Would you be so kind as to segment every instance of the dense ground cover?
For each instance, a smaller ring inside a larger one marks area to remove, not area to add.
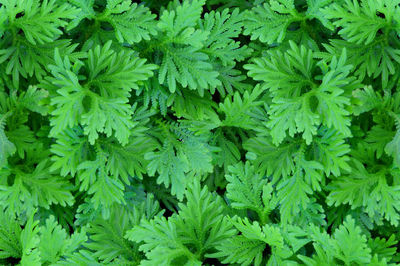
[[[75,0],[0,0],[0,209],[0,264],[9,265],[371,265],[394,265],[400,262],[398,250],[400,211],[400,0],[254,0],[183,0],[179,1]]]

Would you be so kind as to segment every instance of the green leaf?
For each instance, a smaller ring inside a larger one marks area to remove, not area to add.
[[[76,48],[76,44],[71,44],[71,40],[56,40],[50,43],[38,44],[33,44],[25,40],[22,40],[16,44],[18,45],[10,46],[4,49],[0,49],[0,64],[4,62],[5,68],[4,74],[12,75],[13,84],[17,89],[19,86],[21,76],[25,78],[34,77],[41,81],[47,76],[47,73],[50,69],[50,65],[54,64],[54,50],[58,49],[63,57],[68,56],[71,60],[76,59],[82,56],[82,53],[74,53],[74,49]]]
[[[34,215],[36,211],[34,211],[29,217],[24,228],[21,232],[20,237],[21,248],[22,250],[21,265],[28,265],[37,266],[41,265],[40,260],[40,252],[38,248],[38,245],[40,241],[38,234],[40,229],[39,228],[37,220],[34,220]]]
[[[265,42],[268,44],[272,44],[276,42],[281,43],[285,38],[287,29],[291,23],[302,20],[303,19],[301,15],[297,13],[293,0],[274,0],[269,3],[265,3],[261,6],[255,6],[252,10],[245,13],[245,18],[246,16],[244,35],[251,35],[251,40],[259,39],[261,42]]]
[[[310,106],[310,97],[305,97],[290,99],[274,99],[273,101],[274,105],[270,108],[270,120],[267,124],[271,129],[271,136],[275,145],[280,144],[286,136],[286,130],[289,136],[294,137],[294,134],[303,132],[302,136],[306,140],[306,144],[310,144],[314,135],[316,134],[320,119],[319,120],[319,115],[312,112]]]
[[[239,13],[239,9],[235,9],[230,13],[228,9],[225,9],[220,12],[211,11],[210,13],[206,13],[200,23],[200,27],[202,30],[210,33],[205,43],[205,48],[202,50],[207,53],[211,58],[215,58],[221,61],[222,65],[226,66],[231,64],[235,64],[235,61],[241,61],[250,55],[251,49],[244,45],[241,46],[239,42],[233,40],[238,37],[242,30],[244,17],[243,18],[243,13]]]
[[[26,185],[31,191],[31,199],[36,206],[42,206],[48,208],[50,204],[60,204],[61,206],[72,205],[74,199],[70,191],[71,187],[67,179],[60,177],[56,175],[52,175],[48,166],[48,160],[43,160],[45,161],[40,162],[32,173],[27,175],[21,173],[21,175],[17,174],[16,178],[21,178]]]
[[[241,234],[225,240],[221,245],[217,246],[218,251],[209,257],[221,258],[223,263],[239,263],[243,265],[260,265],[264,257],[263,253],[267,246],[270,246],[272,253],[271,259],[275,254],[279,254],[285,247],[283,238],[279,229],[272,225],[268,225],[260,226],[258,222],[251,223],[247,218],[242,219],[236,218],[237,219],[232,221],[236,228]]]
[[[395,1],[378,1],[368,0],[362,1],[361,6],[358,1],[344,0],[343,4],[339,3],[335,3],[324,9],[323,12],[326,18],[333,20],[333,25],[340,28],[339,34],[345,39],[350,42],[353,42],[357,44],[364,44],[366,45],[372,42],[376,36],[378,31],[391,26],[392,17],[399,12],[398,5],[397,7]],[[377,15],[378,12],[383,13],[385,17],[383,18]]]
[[[397,155],[397,152],[395,152],[395,148],[397,138],[396,137],[396,133],[390,130],[383,128],[379,125],[377,125],[372,127],[370,131],[368,131],[367,136],[365,139],[366,143],[375,151],[376,151],[376,156],[377,158],[381,158],[384,153],[384,151],[386,152],[386,154],[391,155],[392,155],[394,159]],[[391,144],[393,146],[394,150],[393,149],[394,152],[389,152]],[[395,160],[396,163],[399,160]]]
[[[89,136],[89,143],[93,144],[99,138],[99,133],[103,133],[110,137],[113,133],[122,145],[127,144],[131,132],[130,131],[134,125],[132,118],[133,111],[130,104],[128,104],[131,89],[138,89],[138,82],[145,80],[152,75],[152,72],[157,66],[144,64],[146,60],[133,57],[132,53],[126,53],[123,51],[117,53],[110,49],[111,40],[101,47],[97,46],[93,49],[89,50],[86,65],[88,72],[88,79],[86,83],[81,84],[78,79],[78,71],[81,66],[80,64],[72,66],[75,72],[71,72],[71,64],[66,56],[63,62],[57,50],[55,54],[56,66],[51,67],[54,78],[49,78],[48,81],[53,83],[58,95],[51,100],[51,103],[57,107],[51,114],[56,117],[51,121],[52,128],[51,133],[54,137],[67,127],[71,128],[79,124],[84,125],[84,134]]]
[[[325,232],[321,232],[319,227],[312,225],[309,229],[315,252],[312,257],[306,257],[302,255],[297,256],[307,265],[336,265],[340,264],[349,265],[355,264],[356,265],[365,265],[371,262],[371,250],[367,245],[367,237],[361,232],[361,228],[355,224],[355,220],[351,216],[347,216],[342,225],[337,228],[331,236]]]
[[[94,252],[94,256],[102,261],[102,263],[109,263],[119,257],[124,257],[129,261],[139,263],[142,256],[139,253],[135,244],[124,237],[127,230],[132,228],[133,225],[135,225],[130,213],[124,208],[120,206],[113,205],[109,219],[105,219],[99,215],[94,221],[90,223],[90,226],[87,231],[90,235],[90,241],[84,245]]]
[[[79,8],[79,12],[73,19],[67,27],[68,30],[72,29],[79,25],[79,24],[82,20],[86,18],[90,18],[91,19],[95,17],[95,12],[93,8],[93,7],[95,0],[69,0],[68,2],[75,6]]]
[[[213,70],[212,64],[209,61],[209,55],[198,50],[203,47],[209,33],[210,32],[194,29],[200,17],[205,0],[194,0],[181,3],[176,1],[175,10],[165,10],[161,15],[158,23],[158,27],[163,34],[160,41],[154,44],[155,48],[163,53],[158,77],[159,83],[167,85],[172,94],[177,90],[177,82],[184,88],[187,87],[192,90],[198,90],[201,95],[205,89],[212,89],[221,84],[217,78],[219,73]]]
[[[362,89],[358,89],[352,92],[354,98],[358,100],[356,105],[353,107],[353,111],[355,115],[359,115],[363,113],[368,112],[372,110],[381,105],[382,98],[381,95],[376,93],[372,87],[373,86],[367,86]]]
[[[212,257],[220,258],[221,262],[226,264],[233,263],[238,263],[241,265],[260,265],[263,257],[263,252],[265,248],[265,243],[261,241],[253,240],[247,238],[243,236],[239,235],[239,236],[228,239],[225,241],[223,247],[220,247],[221,251],[212,255]]]
[[[334,28],[332,24],[329,20],[324,14],[323,11],[323,7],[328,6],[334,0],[307,0],[307,5],[308,7],[306,12],[306,16],[310,19],[317,19],[326,27],[331,30],[335,29]]]
[[[225,177],[228,182],[229,182],[226,188],[227,191],[226,196],[230,201],[233,208],[240,209],[246,209],[256,211],[261,222],[264,223],[268,221],[268,214],[276,207],[277,203],[276,196],[272,193],[273,189],[271,184],[259,174],[256,173],[254,167],[248,162],[244,165],[241,163],[228,167],[229,173]]]
[[[143,5],[139,5],[125,0],[119,0],[115,1],[107,1],[107,5],[105,10],[96,20],[107,22],[111,24],[115,31],[115,36],[120,43],[126,42],[130,44],[136,43],[142,40],[150,40],[150,35],[157,35],[156,26],[155,15],[151,13],[149,9]]]
[[[255,59],[253,64],[248,64],[243,67],[249,70],[248,75],[254,79],[262,81],[271,93],[272,103],[268,111],[269,119],[267,126],[271,129],[270,133],[273,139],[274,144],[280,144],[288,134],[291,138],[297,133],[301,133],[307,144],[311,143],[314,135],[316,135],[318,126],[322,123],[328,127],[334,127],[347,137],[351,136],[349,115],[345,108],[350,104],[350,100],[342,95],[359,86],[358,81],[349,75],[352,66],[346,64],[346,50],[343,51],[339,58],[333,57],[327,69],[323,69],[323,63],[319,62],[318,66],[324,73],[321,83],[318,76],[312,76],[317,66],[313,58],[314,52],[302,46],[298,46],[290,40],[290,49],[283,53],[279,50],[268,51],[268,56],[260,59]]]
[[[81,123],[84,127],[84,134],[88,136],[89,143],[93,145],[99,137],[99,133],[104,133],[109,138],[115,131],[115,136],[119,141],[123,145],[127,144],[130,135],[130,131],[134,124],[132,120],[132,111],[129,104],[127,104],[128,100],[124,98],[104,99],[97,95],[90,95],[90,104],[91,108],[90,111],[82,115]]]
[[[49,95],[47,91],[42,89],[38,89],[36,86],[32,86],[30,85],[27,90],[26,92],[21,92],[21,93],[18,100],[18,105],[27,109],[33,112],[36,112],[41,114],[42,115],[46,115],[48,107],[43,104],[42,105],[42,101],[48,97]]]
[[[400,122],[400,117],[396,118],[399,120],[396,133],[392,140],[388,143],[386,144],[385,148],[385,152],[389,155],[393,157],[393,164],[398,167],[400,167]]]
[[[347,155],[350,151],[350,147],[345,141],[344,136],[337,131],[332,129],[321,128],[319,132],[319,138],[315,138],[314,145],[314,149],[315,159],[320,162],[321,162],[324,167],[324,171],[327,176],[331,174],[338,176],[341,174],[341,170],[350,171],[351,168],[348,163],[350,159],[348,155]]]
[[[355,220],[348,216],[342,225],[335,231],[333,235],[336,241],[334,247],[336,252],[335,257],[339,259],[349,266],[352,263],[364,264],[369,262],[371,259],[370,250],[367,245],[367,240],[365,235],[362,235],[360,227],[356,226]]]
[[[160,173],[157,179],[157,183],[163,183],[167,187],[171,186],[171,191],[172,195],[176,195],[179,199],[183,199],[184,190],[186,186],[186,173],[189,169],[188,163],[181,158],[176,155],[171,143],[165,142],[161,151],[157,152],[151,152],[146,154],[145,157],[146,160],[150,161],[148,165],[148,174],[153,177],[156,172]]]
[[[74,202],[74,198],[71,193],[72,187],[69,181],[65,178],[53,174],[50,170],[48,160],[42,160],[32,172],[26,172],[21,169],[16,167],[14,171],[14,180],[11,186],[3,185],[1,187],[0,197],[2,201],[2,205],[18,213],[28,210],[33,210],[33,208],[39,206],[48,209],[53,204],[58,204],[62,206],[72,205]]]
[[[20,265],[41,265],[40,260],[40,255],[38,247],[39,240],[38,231],[39,233],[38,221],[34,220],[33,218],[36,211],[33,211],[31,215],[28,216],[28,219],[23,229],[21,227],[17,220],[9,213],[2,212],[0,215],[0,259],[9,258],[20,259]]]
[[[252,137],[246,142],[244,144],[244,148],[250,152],[246,155],[249,157],[255,155],[253,162],[253,164],[258,170],[263,175],[273,176],[273,184],[282,177],[287,177],[295,171],[295,164],[293,158],[299,146],[298,144],[293,142],[283,143],[278,146],[272,144],[271,138],[265,137]]]
[[[400,196],[399,187],[396,185],[390,185],[389,186],[385,171],[380,171],[372,174],[367,171],[360,161],[353,159],[351,164],[352,168],[348,175],[342,176],[334,180],[330,188],[331,191],[327,199],[328,204],[338,206],[341,204],[351,204],[351,208],[363,207],[363,209],[371,218],[378,214],[390,222],[391,224],[396,225],[399,223],[400,215],[400,205],[398,200]]]
[[[29,0],[31,1],[15,0],[17,1],[6,1],[4,4],[9,17],[10,18],[9,27],[15,29],[22,30],[26,39],[31,43],[35,45],[38,44],[42,44],[54,41],[54,40],[63,33],[59,28],[68,24],[68,20],[73,19],[76,14],[77,14],[78,10],[68,4],[58,4],[56,0],[47,0],[42,2]],[[23,15],[17,18],[15,16],[16,13],[22,13]]]
[[[252,112],[254,112],[257,107],[263,103],[258,100],[263,91],[260,86],[256,86],[250,94],[247,90],[243,95],[242,98],[238,92],[234,93],[232,99],[230,97],[226,97],[223,103],[219,103],[219,108],[225,115],[225,119],[221,122],[222,126],[240,127],[246,129],[252,129],[256,127]]]
[[[80,190],[87,190],[89,194],[94,194],[91,200],[94,205],[95,209],[97,209],[101,206],[104,206],[105,212],[114,202],[119,203],[124,203],[123,195],[124,191],[124,186],[120,180],[116,177],[111,177],[108,172],[105,168],[106,155],[100,150],[95,161],[85,161],[79,164],[78,168],[79,172],[78,176],[80,183]]]
[[[213,157],[213,153],[219,150],[208,144],[210,136],[207,134],[202,134],[196,135],[185,127],[183,124],[174,124],[176,123],[166,124],[162,122],[161,126],[163,131],[159,138],[163,143],[156,151],[145,154],[145,159],[149,161],[147,168],[149,176],[154,176],[156,172],[159,174],[157,181],[158,184],[163,183],[168,188],[171,184],[171,191],[172,195],[176,195],[179,200],[183,200],[184,190],[188,182],[196,175],[204,175],[213,171],[213,166],[212,161]]]
[[[223,217],[223,206],[220,200],[210,193],[205,186],[202,190],[199,183],[191,184],[185,194],[187,199],[187,204],[179,204],[180,211],[168,219],[157,217],[151,220],[142,220],[141,224],[135,227],[127,233],[127,238],[140,243],[140,249],[146,253],[147,260],[141,263],[147,265],[158,263],[170,265],[174,262],[184,265],[200,265],[203,258],[211,254],[215,247],[231,236],[235,233],[227,219]]]
[[[0,258],[7,258],[11,257],[16,258],[20,258],[22,255],[22,249],[20,241],[20,237],[22,229],[15,219],[8,213],[2,212],[0,216]]]
[[[89,146],[85,138],[84,138],[82,129],[80,127],[76,127],[72,129],[67,129],[57,136],[56,143],[52,144],[51,151],[53,155],[51,159],[53,163],[50,169],[52,171],[60,169],[61,176],[65,176],[70,174],[74,177],[78,169],[78,165],[85,159],[89,150]]]
[[[391,235],[388,239],[382,238],[376,237],[378,238],[369,238],[368,241],[368,246],[371,250],[371,254],[375,254],[381,259],[387,259],[387,261],[390,261],[393,255],[395,255],[397,250],[396,246],[398,242],[395,237],[395,235]]]
[[[109,41],[102,46],[97,46],[93,49],[89,50],[86,65],[89,72],[88,77],[88,82],[87,86],[91,89],[97,88],[101,91],[100,95],[104,96],[105,90],[114,97],[119,96],[127,96],[129,91],[133,89],[138,89],[138,83],[147,79],[153,75],[153,71],[158,67],[153,64],[146,64],[146,59],[138,58],[133,52],[122,50],[117,53],[117,52],[111,49],[112,42]]]
[[[84,89],[80,84],[76,73],[70,70],[76,68],[75,66],[71,66],[70,60],[66,56],[63,61],[57,49],[55,52],[55,59],[56,65],[50,66],[51,72],[54,78],[48,78],[47,80],[56,86],[58,96],[51,98],[51,105],[57,107],[51,112],[52,116],[50,123],[52,127],[50,133],[51,136],[55,136],[68,127],[71,128],[79,124],[81,114],[84,112],[84,107],[82,102],[85,96]]]
[[[148,162],[145,158],[145,154],[154,150],[157,145],[154,139],[147,136],[131,136],[127,145],[122,146],[117,142],[112,140],[108,140],[104,142],[103,146],[106,153],[108,153],[108,159],[106,163],[106,169],[114,176],[119,176],[125,183],[129,183],[129,177],[137,177],[142,178],[143,174],[147,173],[147,168]]]
[[[171,93],[175,92],[177,88],[176,82],[180,83],[183,87],[195,90],[197,89],[201,91],[208,88],[214,88],[220,84],[220,82],[217,78],[218,76],[218,72],[212,70],[212,65],[208,61],[209,57],[205,54],[197,51],[197,48],[191,47],[176,48],[165,46],[162,49],[164,53],[163,60],[160,67],[158,76],[160,84],[164,84],[166,80],[169,89]]]
[[[188,32],[192,32],[193,27],[194,27],[199,19],[202,12],[203,6],[205,4],[205,0],[195,0],[191,1],[183,1],[181,4],[179,1],[175,1],[175,10],[166,10],[161,14],[160,19],[158,26],[160,29],[165,30],[168,37],[175,37],[180,35],[183,30],[185,30],[182,35],[184,35]]]
[[[317,91],[316,96],[318,99],[319,103],[317,108],[321,116],[323,122],[328,128],[334,127],[345,136],[347,137],[351,136],[350,125],[350,121],[348,117],[349,113],[346,109],[346,106],[350,104],[350,100],[343,95],[347,86],[351,87],[356,78],[348,77],[352,67],[351,65],[346,65],[347,55],[346,50],[343,50],[343,52],[338,60],[335,56],[332,60],[329,65],[330,70],[322,77],[322,82]]]
[[[218,147],[222,150],[218,153],[216,162],[218,166],[224,166],[224,169],[227,170],[227,167],[231,165],[235,164],[239,161],[241,156],[239,148],[235,145],[236,144],[227,137],[229,136],[225,136],[222,130],[218,130],[215,134],[216,138],[215,142],[217,147]]]
[[[290,42],[291,49],[284,54],[280,51],[268,51],[269,58],[255,59],[253,64],[248,64],[244,67],[249,70],[248,75],[256,80],[262,80],[271,92],[273,102],[268,113],[270,116],[270,120],[266,125],[271,128],[271,134],[274,144],[280,144],[286,136],[286,130],[291,137],[296,133],[302,133],[308,144],[311,143],[312,136],[316,134],[317,128],[320,122],[320,115],[312,110],[311,103],[314,91],[316,85],[313,80],[311,75],[315,65],[312,51],[307,49],[303,46],[299,47],[294,43]],[[301,94],[302,88],[308,92]]]
[[[4,115],[0,114],[0,168],[6,165],[7,163],[7,158],[15,153],[17,150],[14,144],[11,142],[9,140],[5,134],[4,130],[5,122],[6,120],[8,115]]]
[[[381,40],[377,40],[368,45],[361,44],[357,44],[338,39],[332,39],[329,43],[322,46],[329,52],[318,54],[323,58],[329,60],[334,56],[339,56],[345,47],[348,55],[347,63],[352,65],[355,74],[361,81],[365,79],[366,76],[374,78],[380,77],[382,86],[385,89],[389,84],[389,77],[394,76],[398,68],[398,64],[400,63],[400,49],[397,49],[390,46],[382,46]]]
[[[290,49],[284,53],[280,50],[273,49],[267,51],[267,56],[253,59],[253,63],[244,65],[245,69],[249,70],[248,75],[255,80],[265,82],[265,86],[272,92],[275,97],[279,96],[286,98],[300,95],[300,91],[303,87],[308,88],[313,85],[312,82],[312,73],[316,67],[316,63],[313,59],[313,51],[303,46],[297,46],[294,42],[290,41]]]
[[[306,208],[310,201],[309,195],[310,195],[314,192],[310,187],[304,180],[304,174],[300,169],[294,172],[293,176],[283,181],[278,185],[277,190],[277,197],[281,205],[280,209],[281,217],[283,223],[287,223],[291,221],[295,216],[299,214],[301,208],[306,209]]]
[[[63,258],[70,256],[87,240],[87,238],[84,232],[76,232],[70,236],[67,233],[55,220],[54,216],[50,216],[46,221],[44,226],[40,227],[40,242],[39,247],[40,255],[42,263],[48,263],[52,264],[56,263]]]

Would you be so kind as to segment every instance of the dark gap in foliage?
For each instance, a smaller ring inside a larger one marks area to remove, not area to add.
[[[269,258],[271,254],[271,249],[270,245],[266,244],[264,249],[262,253],[264,255],[261,257],[265,258]]]
[[[18,19],[19,18],[24,16],[25,14],[25,12],[21,12],[17,13],[15,17]]]
[[[252,42],[254,42],[250,40],[250,36],[247,36],[242,34],[237,37],[232,39],[236,40],[234,41],[239,41],[241,45],[248,45]],[[245,59],[244,61],[238,62],[237,61],[237,65],[239,64],[243,64],[248,62],[243,62],[246,61]]]
[[[217,102],[215,103],[220,103],[221,101],[221,96],[218,90],[217,89],[213,95],[212,93],[212,101]]]
[[[293,22],[288,26],[287,30],[290,31],[295,31],[300,29],[300,22],[296,21],[294,22]]]
[[[28,118],[29,124],[32,131],[37,132],[42,129],[44,124],[49,124],[48,120],[46,120],[43,116],[38,113],[29,113]]]
[[[180,118],[169,112],[168,114],[167,112],[167,120],[170,121],[174,122],[178,122]]]
[[[319,102],[318,98],[314,95],[312,95],[309,99],[309,106],[312,112],[315,113],[316,113],[317,109],[318,105],[319,107]]]
[[[171,265],[186,265],[186,264],[188,261],[188,259],[184,256],[182,254],[182,256],[175,258],[171,261]]]
[[[372,114],[368,112],[369,113],[363,113],[359,115],[356,119],[356,121],[358,121],[361,128],[364,132],[366,132],[370,130],[374,124],[372,121],[373,117],[373,115]]]
[[[300,14],[300,12],[302,13],[307,11],[308,7],[307,1],[305,0],[296,0],[295,2],[294,0],[296,9]]]
[[[147,1],[137,0],[131,0],[131,3],[143,4],[141,3],[145,2],[143,3],[147,4]]]
[[[393,176],[389,174],[385,174],[386,181],[389,186],[393,186],[394,184],[394,180]]]
[[[75,50],[77,51],[81,50],[84,44],[90,37],[93,34],[95,26],[93,20],[83,19],[78,25],[78,26],[69,31],[63,31],[63,35],[60,37],[64,38],[71,39],[73,44],[78,44]]]
[[[161,199],[159,203],[160,203],[160,209],[165,210],[165,211],[163,215],[163,216],[168,217],[172,216],[175,212],[171,210],[171,205],[169,204],[167,204],[167,202]]]
[[[298,94],[302,95],[312,90],[312,88],[307,84],[308,85],[303,85],[300,89],[300,93]],[[299,72],[298,75],[301,75]]]
[[[147,177],[143,179],[143,181],[144,189],[146,193],[151,193],[154,195],[155,199],[159,201],[161,209],[165,210],[164,216],[168,217],[172,215],[176,211],[176,207],[178,203],[178,200],[173,196],[168,191],[163,184],[157,184],[156,182],[156,178],[151,177]]]
[[[6,259],[5,260],[5,265],[19,265],[21,261],[21,258],[17,258],[9,257]]]
[[[15,181],[15,175],[13,174],[11,174],[7,176],[7,185],[9,186],[13,186]]]
[[[224,197],[225,193],[225,188],[220,188],[222,187],[217,186],[215,191],[219,196]]]
[[[85,112],[88,112],[91,108],[91,104],[92,100],[90,96],[86,95],[85,96],[82,101],[82,104]]]
[[[384,13],[377,11],[376,14],[377,16],[383,19],[386,19],[386,17]]]
[[[247,218],[248,216],[249,220],[254,221],[258,221],[259,217],[260,218],[256,212],[251,210],[248,210],[247,213]]]
[[[100,23],[100,27],[102,30],[109,31],[113,31],[113,27],[110,23],[105,21],[101,21]]]
[[[203,260],[203,265],[210,266],[222,266],[227,264],[222,264],[218,259],[214,258],[207,258]]]
[[[103,12],[106,6],[107,2],[102,0],[95,0],[95,2],[93,8],[96,12],[96,13],[100,13]]]
[[[240,157],[240,161],[246,161],[246,153],[248,152],[241,149],[240,151],[241,155]]]
[[[309,242],[305,245],[304,246],[302,250],[304,251],[304,254],[302,255],[307,256],[312,256],[314,249],[314,247],[312,241]]]
[[[149,8],[150,8],[151,12],[157,14],[158,16],[158,17],[162,14],[159,14],[162,7],[166,7],[171,0],[145,0],[147,1],[139,0],[132,0],[132,4],[133,3],[143,4]]]
[[[326,232],[330,235],[333,233],[334,229],[334,224],[332,224],[326,228]]]

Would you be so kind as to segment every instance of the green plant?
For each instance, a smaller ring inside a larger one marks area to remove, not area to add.
[[[400,213],[400,40],[400,0],[234,0],[166,0],[160,1],[96,0],[0,0],[0,265],[349,265],[396,265],[400,263],[398,248]]]

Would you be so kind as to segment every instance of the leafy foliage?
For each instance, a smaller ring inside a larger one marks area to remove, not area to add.
[[[180,263],[190,265],[196,265],[200,263],[204,257],[211,253],[221,241],[233,234],[232,226],[223,215],[223,205],[221,205],[221,200],[217,198],[208,191],[205,186],[202,190],[199,183],[195,182],[186,192],[187,204],[179,204],[179,212],[168,219],[157,217],[152,220],[143,220],[140,225],[136,226],[126,234],[128,238],[141,244],[140,249],[146,253],[147,261],[141,263],[149,266],[155,263],[165,263],[169,264]]]
[[[161,123],[161,133],[159,137],[163,142],[163,146],[158,148],[156,151],[147,153],[144,157],[151,162],[148,165],[148,173],[152,177],[157,171],[159,175],[157,179],[157,183],[163,183],[167,187],[171,186],[171,193],[176,196],[181,200],[183,196],[186,185],[186,179],[191,176],[200,175],[207,173],[212,172],[213,168],[212,161],[212,148],[207,142],[208,135],[197,136],[182,126],[177,124],[165,124]]]
[[[268,58],[259,59],[255,59],[253,64],[246,65],[250,76],[257,80],[261,80],[270,89],[273,103],[269,109],[270,120],[266,125],[271,128],[271,135],[275,144],[279,144],[285,138],[285,134],[280,133],[288,131],[289,136],[293,137],[295,133],[300,133],[309,145],[312,140],[312,136],[316,134],[318,126],[322,124],[335,128],[346,136],[351,134],[349,127],[350,123],[344,108],[349,104],[349,99],[341,95],[358,86],[354,78],[348,76],[352,66],[346,65],[346,54],[345,49],[339,59],[333,58],[328,68],[320,69],[324,74],[323,78],[320,82],[316,83],[315,78],[309,75],[315,72],[318,63],[314,62],[312,51],[307,49],[303,46],[299,47],[291,41],[290,43],[291,49],[284,54],[280,51],[271,51]]]
[[[307,8],[305,12],[299,12],[294,0],[275,0],[271,1],[268,1],[261,5],[253,7],[253,9],[246,12],[246,23],[244,33],[245,34],[250,36],[252,40],[258,39],[262,42],[269,44],[280,43],[285,39],[291,25],[295,23],[300,23],[300,26],[296,34],[304,35],[303,38],[308,41],[315,41],[310,37],[316,37],[311,33],[310,25],[305,22],[308,20],[317,19],[323,24],[328,27],[331,28],[327,18],[322,15],[320,11],[321,8],[329,4],[331,0],[318,1],[310,0],[307,1]],[[309,36],[311,34],[314,36]]]
[[[12,75],[13,83],[15,87],[19,86],[20,75],[25,78],[32,77],[34,73],[36,78],[40,79],[47,74],[45,70],[48,64],[53,62],[52,56],[47,53],[58,46],[65,56],[69,54],[73,51],[73,46],[66,40],[56,40],[62,34],[62,30],[77,13],[78,10],[66,3],[62,4],[58,4],[55,0],[46,1],[32,0],[28,1],[16,0],[11,0],[2,2],[2,15],[5,19],[2,23],[2,35],[4,35],[1,41],[0,58],[0,63],[5,65],[5,74]],[[16,16],[21,13],[23,16]],[[19,34],[20,30],[23,34]]]
[[[2,167],[5,163],[6,165],[7,157],[11,155],[12,155],[16,152],[16,148],[14,144],[13,143],[9,141],[8,137],[5,135],[4,131],[4,127],[6,116],[7,115],[2,115],[0,125],[0,137],[1,143],[0,141],[1,147],[0,160],[0,164]]]
[[[38,234],[39,230],[38,226],[38,221],[34,220],[34,213],[29,217],[23,229],[21,227],[19,223],[8,213],[2,213],[0,220],[1,233],[0,248],[0,254],[1,258],[11,258],[9,257],[20,259],[22,265],[40,265],[40,255],[38,247],[39,241],[39,236]]]
[[[272,193],[273,189],[271,184],[266,182],[267,180],[263,179],[260,174],[255,173],[254,168],[247,161],[246,165],[239,164],[229,167],[230,175],[225,176],[229,183],[227,186],[227,197],[231,202],[231,206],[236,209],[247,209],[255,211],[258,215],[258,218],[265,224],[268,220],[268,215],[276,206],[276,198]]]
[[[398,0],[161,0],[1,0],[0,9],[0,265],[348,265],[399,265],[400,177],[400,9]]]
[[[326,46],[327,50],[332,54],[343,47],[348,47],[353,57],[348,61],[357,68],[355,72],[361,80],[367,75],[374,78],[381,76],[382,87],[393,86],[389,84],[389,76],[395,74],[399,61],[398,51],[399,43],[392,36],[397,34],[392,25],[397,23],[399,11],[395,1],[361,1],[361,5],[356,1],[347,0],[342,3],[335,3],[327,7],[322,11],[327,19],[334,20],[332,24],[336,27],[340,28],[339,33],[344,40],[332,40],[334,46]],[[361,57],[364,60],[360,61]]]
[[[104,133],[109,137],[114,130],[117,139],[124,145],[128,142],[130,128],[134,126],[131,120],[132,110],[127,102],[130,90],[137,88],[137,82],[146,79],[152,75],[153,65],[145,65],[143,59],[134,59],[130,61],[130,53],[127,57],[123,51],[118,54],[110,50],[111,42],[107,42],[104,47],[97,46],[94,50],[89,50],[85,64],[88,72],[88,76],[85,84],[81,85],[78,78],[81,63],[72,65],[66,56],[63,60],[56,49],[55,55],[56,65],[51,67],[54,78],[48,78],[46,85],[58,95],[52,99],[51,105],[56,106],[55,110],[52,114],[54,118],[50,121],[53,128],[51,134],[56,135],[68,127],[73,127],[77,125],[76,120],[84,127],[84,134],[88,135],[91,145],[98,137],[99,133]],[[85,106],[84,101],[88,106]]]
[[[43,264],[54,264],[63,259],[73,255],[84,242],[88,240],[84,232],[76,232],[70,236],[68,236],[67,232],[58,224],[54,217],[55,216],[50,216],[46,221],[45,225],[40,228],[40,237],[39,250],[41,258]]]

